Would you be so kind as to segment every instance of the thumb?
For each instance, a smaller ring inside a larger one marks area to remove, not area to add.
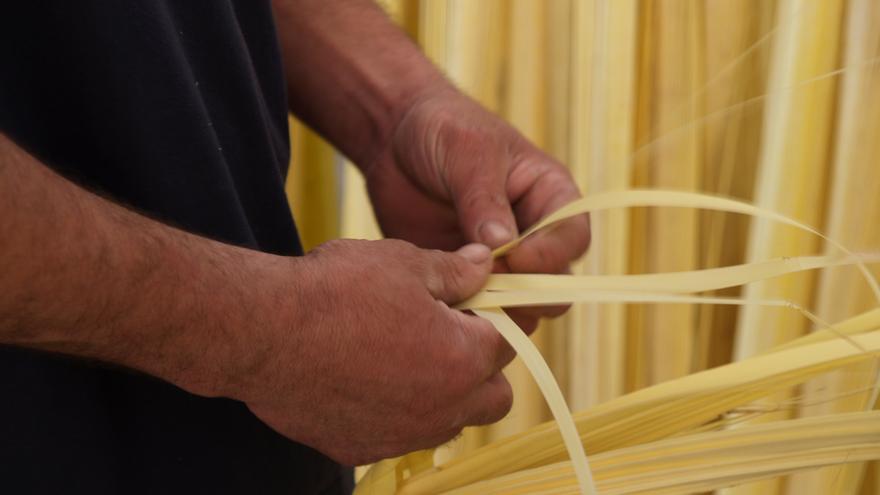
[[[500,163],[502,153],[487,150],[487,153],[480,153],[476,156],[458,158],[473,163],[482,163],[482,166],[459,167],[462,169],[472,171],[459,181],[458,187],[453,188],[453,198],[463,232],[468,240],[484,244],[494,249],[514,239],[517,234],[516,224],[506,191],[507,167]]]
[[[423,272],[425,285],[433,297],[451,305],[466,299],[476,293],[485,283],[491,271],[492,263],[490,249],[484,245],[478,244],[468,244],[453,253],[438,251],[427,251],[428,259]]]

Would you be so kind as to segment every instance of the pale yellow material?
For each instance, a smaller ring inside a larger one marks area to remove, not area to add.
[[[528,230],[518,239],[496,250],[494,256],[501,256],[540,229],[552,228],[555,223],[585,212],[625,206],[664,206],[706,208],[747,214],[777,221],[825,238],[813,229],[789,218],[742,202],[692,193],[669,191],[634,190],[595,195],[573,202],[547,217]],[[505,301],[496,301],[491,304],[508,305],[570,302],[584,299],[593,301],[694,302],[770,305],[794,307],[815,321],[821,323],[807,311],[788,301],[689,296],[672,293],[648,294],[633,291],[617,292],[595,289],[564,290],[553,286],[552,282],[536,289],[506,290],[483,290],[483,297],[504,295],[511,296]],[[569,452],[573,457],[582,492],[587,493],[586,481],[590,475],[586,460],[578,458],[583,453],[572,449],[576,434],[568,428],[565,404],[549,371],[537,350],[500,309],[477,313],[490,319],[526,361],[558,421],[564,421],[559,431]],[[834,360],[833,344],[849,350],[849,356],[861,359],[874,359],[880,340],[880,335],[850,336],[832,341],[780,351],[771,356],[776,361],[768,362],[766,357],[755,358],[748,363],[750,372],[769,373],[777,390],[792,384],[777,367],[797,363],[795,354],[806,355],[826,366],[831,362],[839,366]],[[417,474],[410,480],[395,480],[396,487],[415,493],[434,493],[488,477],[527,468],[529,464],[517,464],[515,456],[510,451],[503,458],[510,461],[506,466],[487,472],[488,459],[468,464],[469,471],[459,468],[468,461],[466,455],[445,464],[438,470],[430,469]],[[676,397],[682,397],[684,402],[697,400],[701,402],[687,403],[691,408],[700,403],[698,411],[722,407],[714,414],[721,414],[749,399],[746,386],[741,380],[747,374],[744,370],[722,382],[739,384],[725,391],[723,396],[711,395],[721,387],[713,382],[706,397],[695,390],[687,391],[688,379],[694,377],[693,383],[700,383],[699,378],[723,373],[725,368],[684,377],[671,383],[676,385],[674,396],[666,396],[658,409],[661,414],[666,413]],[[641,403],[641,407],[624,416],[620,410],[614,411],[618,418],[614,437],[598,441],[596,447],[587,439],[587,448],[601,451],[616,445],[627,445],[626,441],[643,442],[652,438],[650,433],[673,434],[676,430],[666,431],[659,427],[663,422],[643,416],[650,406]],[[731,278],[718,277],[720,284],[751,281],[763,275],[772,276],[801,269],[797,264],[786,266],[784,259],[774,271],[761,271],[768,266],[736,267],[723,273],[740,275]],[[533,437],[529,442],[530,453],[519,456],[530,459],[531,465],[541,465],[553,459],[553,447],[545,445],[542,458],[535,450],[539,442]],[[877,282],[867,270],[863,261],[834,241],[826,238],[833,245],[850,256],[849,260],[858,265],[872,288],[877,289]],[[624,407],[636,397],[642,398],[663,389],[662,385],[609,402],[616,407]],[[693,409],[675,411],[675,417],[665,419],[681,428],[689,416],[694,414]],[[798,383],[815,371],[827,371],[829,367],[801,367],[793,383]],[[804,264],[820,267],[837,263],[836,259],[804,258]],[[581,435],[597,435],[597,429],[578,424]],[[764,395],[774,387],[762,382],[763,388],[758,388],[756,398]],[[516,443],[509,439],[492,445],[495,456],[500,446]],[[477,308],[472,299],[459,306],[465,308]],[[671,292],[686,291],[691,288],[686,282],[682,288]],[[657,276],[643,279],[656,282]],[[829,347],[817,353],[818,346]],[[626,424],[636,418],[639,424]],[[428,479],[434,484],[424,486]],[[600,406],[590,411],[604,409]]]
[[[880,329],[880,308],[875,308],[839,323],[834,324],[834,332],[826,328],[821,328],[809,334],[781,345],[775,347],[765,352],[772,352],[790,349],[795,347],[817,343],[839,338],[843,335],[848,336]]]
[[[771,220],[794,227],[824,239],[835,248],[852,256],[851,252],[838,242],[825,236],[813,228],[803,223],[770,210],[765,209],[740,201],[691,192],[659,190],[629,190],[627,191],[615,191],[594,195],[577,200],[559,209],[528,229],[518,238],[496,249],[492,255],[499,256],[508,252],[525,239],[539,230],[549,227],[558,222],[583,213],[615,208],[642,206],[687,208],[700,208],[744,214],[767,220]],[[870,287],[876,300],[880,303],[880,286],[864,264],[856,257],[856,263]]]
[[[573,44],[571,35],[581,30],[570,21],[575,6],[568,1],[539,2],[546,10],[543,25],[530,27],[544,32],[543,57],[545,61],[545,72],[542,76],[545,80],[545,151],[562,163],[569,163],[570,145],[571,92],[578,87],[571,79],[571,70],[576,61],[572,57]],[[580,353],[588,353],[592,350],[574,342],[578,336],[573,330],[581,327],[582,317],[575,310],[559,318],[541,324],[541,338],[545,339],[543,352],[572,409],[580,408],[583,399],[588,393],[580,383],[583,377],[593,375],[576,371],[594,364],[581,359]],[[512,27],[510,35],[514,35]]]
[[[574,415],[584,446],[588,453],[596,453],[654,441],[698,426],[740,406],[818,375],[854,363],[876,359],[880,350],[880,330],[867,333],[854,333],[851,337],[858,345],[839,339],[804,345],[749,359],[660,384],[613,400]],[[418,474],[396,486],[402,493],[439,493],[474,482],[562,460],[565,454],[555,423],[548,423],[503,441],[483,448]],[[873,321],[861,321],[866,326],[880,327],[880,313],[875,313]]]
[[[635,493],[670,494],[693,493],[822,466],[876,459],[880,459],[880,412],[862,412],[762,424],[728,431],[696,434],[603,453],[593,457],[598,489],[604,495],[618,495]],[[570,463],[566,461],[524,471],[445,492],[451,495],[577,494]],[[840,485],[831,485],[832,491]]]
[[[383,237],[370,204],[365,182],[362,174],[352,163],[345,161],[341,168],[342,174],[342,208],[344,213],[341,219],[340,237],[347,238],[375,240]]]
[[[868,249],[880,245],[880,230],[871,226],[880,216],[880,198],[875,189],[880,182],[880,142],[876,138],[880,122],[880,74],[875,67],[847,71],[841,78],[838,96],[836,142],[832,162],[825,232],[854,249]],[[845,47],[842,64],[848,66],[877,57],[880,52],[880,3],[875,0],[855,0],[848,3],[845,25]],[[816,303],[816,313],[823,318],[837,319],[873,306],[873,300],[861,285],[852,283],[857,274],[849,270],[826,270],[819,276]],[[856,493],[864,474],[864,464],[851,464],[845,467],[799,474],[792,482],[789,494],[805,487],[834,486],[842,493]],[[807,399],[825,394],[835,394],[852,387],[877,371],[872,364],[860,367],[851,367],[821,378],[811,383],[804,392]],[[835,401],[802,408],[801,414],[808,415],[864,410],[867,399],[867,394],[857,394]]]
[[[792,91],[780,92],[767,97],[759,170],[756,183],[755,204],[793,217],[812,225],[818,224],[821,218],[821,196],[826,175],[835,83],[834,78]],[[780,26],[773,48],[768,91],[777,91],[835,68],[843,4],[842,0],[779,0],[777,19],[783,20],[794,19]],[[806,329],[804,321],[786,312],[754,307],[745,309],[740,314],[734,358],[740,359],[801,335]],[[748,259],[756,261],[773,257],[815,252],[821,243],[816,237],[764,221],[753,221],[749,238]],[[745,289],[746,297],[781,297],[803,305],[809,304],[813,280],[813,274],[805,273],[797,276],[753,284]],[[776,332],[767,332],[766,328],[776,328]],[[799,56],[808,53],[809,57]]]
[[[652,26],[645,34],[650,39],[653,62],[645,78],[650,86],[647,116],[652,136],[662,135],[695,119],[702,113],[702,100],[691,98],[702,84],[704,77],[704,44],[700,38],[704,29],[703,0],[656,1],[644,14]],[[633,378],[637,384],[647,385],[686,375],[693,371],[692,362],[696,344],[695,335],[696,320],[693,308],[681,305],[654,305],[632,309],[642,313],[640,318],[633,322],[633,331],[641,333],[640,370]],[[645,223],[649,226],[640,242],[652,248],[632,252],[643,259],[639,272],[659,272],[693,270],[698,266],[699,211],[692,209],[654,209],[638,213],[645,215]],[[695,191],[700,189],[702,177],[702,127],[689,127],[652,148],[645,158],[640,177],[634,182],[634,186]],[[666,345],[671,339],[676,345]]]
[[[765,92],[767,42],[775,31],[773,23],[774,0],[730,0],[719,2],[705,2],[705,83],[690,100],[703,100],[706,116],[720,111],[726,117],[704,120],[704,165],[702,181],[703,191],[748,200],[752,198],[757,157],[760,143],[761,115],[754,106],[737,105],[751,96]],[[701,267],[708,268],[736,264],[743,261],[749,223],[749,218],[722,212],[703,211],[701,215],[700,230]],[[697,308],[697,325],[693,369],[700,370],[728,362],[738,308],[704,305]],[[716,295],[739,296],[741,287],[720,290]]]
[[[633,139],[633,115],[626,110],[633,105],[635,84],[636,29],[638,4],[635,0],[594,0],[573,3],[572,16],[576,25],[572,42],[572,71],[570,125],[571,139],[568,163],[583,191],[590,193],[629,187],[632,174],[629,158]],[[568,359],[576,373],[570,373],[568,385],[570,403],[576,409],[582,409],[621,395],[624,390],[624,363],[626,345],[625,308],[619,304],[585,304],[574,307],[565,328],[559,330],[569,336]],[[592,218],[591,227],[593,238],[589,256],[573,268],[574,273],[594,274],[611,273],[624,274],[628,267],[628,253],[619,247],[628,244],[630,211],[616,210]]]
[[[597,493],[586,455],[576,427],[560,390],[549,368],[532,342],[513,321],[499,308],[474,311],[476,315],[485,318],[490,321],[522,359],[537,383],[552,412],[566,449],[571,460],[571,465],[577,480],[577,486],[581,495],[592,495]]]
[[[822,268],[855,264],[857,259],[864,263],[873,263],[880,262],[880,254],[848,256],[838,255],[810,256],[776,259],[748,264],[701,270],[652,274],[620,275],[583,275],[503,274],[493,275],[475,298],[490,292],[549,288],[561,290],[601,290],[618,291],[622,290],[672,292],[701,292],[730,287],[797,272]],[[473,303],[473,298],[461,304],[467,306]]]
[[[321,243],[339,237],[339,200],[336,188],[336,171],[333,163],[336,155],[334,149],[303,124],[290,117],[289,121],[291,145],[291,169],[286,182],[286,195],[293,200],[290,202],[303,248],[307,251]]]
[[[840,0],[779,0],[776,19],[793,20],[781,26],[773,44],[768,91],[777,91],[766,99],[761,152],[754,198],[757,205],[783,212],[814,225],[821,221],[822,205],[821,198],[827,173],[827,155],[830,144],[835,80],[829,79],[792,91],[778,92],[779,88],[792,86],[803,80],[834,69],[839,48],[839,29],[844,2]],[[751,306],[743,308],[739,315],[733,359],[741,359],[802,335],[808,329],[808,323],[792,313],[771,308]],[[820,246],[819,238],[769,223],[756,220],[750,227],[747,260],[761,260],[769,257],[815,252]],[[744,289],[745,297],[781,297],[802,305],[809,304],[814,282],[814,273],[805,272],[794,276],[752,284]],[[778,491],[782,484],[771,481],[731,491],[731,495],[757,494]],[[791,417],[790,411],[780,411],[766,416],[761,421],[770,421]],[[781,401],[790,397],[780,396],[773,399]]]

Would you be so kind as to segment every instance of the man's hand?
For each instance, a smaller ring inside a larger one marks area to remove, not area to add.
[[[440,444],[456,435],[464,425],[492,423],[506,414],[512,402],[511,388],[499,371],[514,354],[488,321],[448,308],[471,295],[483,285],[492,267],[487,247],[469,244],[455,253],[423,250],[403,241],[334,241],[301,258],[283,257],[224,244],[163,225],[84,190],[49,170],[0,133],[0,311],[0,345],[15,345],[103,361],[148,373],[202,396],[231,398],[245,402],[257,416],[283,435],[309,445],[346,464],[360,464]]]
[[[479,242],[494,248],[512,240],[518,233],[560,207],[581,196],[566,168],[538,149],[506,123],[451,87],[441,87],[414,101],[397,126],[388,146],[374,163],[366,164],[367,183],[380,225],[387,236],[408,240],[422,247],[454,249],[468,242]],[[551,230],[530,237],[496,264],[496,271],[527,273],[567,273],[570,262],[584,253],[589,243],[589,218],[582,216],[562,223]],[[558,316],[566,307],[519,309],[512,313],[527,332],[535,328],[538,316]]]
[[[273,0],[285,62],[291,110],[329,140],[366,172],[371,197],[381,226],[386,235],[407,240],[419,246],[453,250],[469,242],[480,242],[494,248],[556,209],[580,196],[567,170],[522,137],[516,130],[455,89],[372,0]],[[570,220],[525,241],[496,265],[496,271],[561,273],[586,250],[589,242],[589,220],[586,216]],[[564,307],[522,309],[511,313],[526,330],[534,329],[538,317],[558,314]]]
[[[278,343],[238,398],[244,399],[255,414],[280,433],[311,446],[348,465],[362,464],[441,444],[458,434],[465,425],[489,424],[502,418],[512,406],[511,387],[499,370],[513,358],[513,352],[489,322],[447,307],[473,294],[484,284],[492,265],[488,249],[480,245],[467,245],[456,253],[423,250],[402,241],[345,241],[328,242],[294,264],[298,267],[292,277],[290,298],[298,309],[288,330],[267,339]]]

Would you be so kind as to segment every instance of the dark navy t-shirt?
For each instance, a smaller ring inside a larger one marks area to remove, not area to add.
[[[5,3],[0,11],[0,129],[27,150],[71,180],[167,223],[225,242],[279,254],[298,255],[302,251],[282,188],[289,158],[285,85],[269,0],[30,0]],[[289,441],[262,424],[238,401],[197,397],[157,379],[93,363],[0,346],[0,493],[253,493],[257,494],[344,493],[351,474],[314,450]]]

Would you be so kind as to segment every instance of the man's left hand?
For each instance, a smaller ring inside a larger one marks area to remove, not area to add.
[[[415,100],[398,123],[387,146],[374,161],[365,167],[368,189],[380,225],[386,236],[405,239],[421,247],[454,250],[469,242],[480,242],[494,249],[515,238],[518,233],[564,205],[581,197],[568,169],[541,151],[505,122],[453,88],[445,86]],[[528,238],[496,263],[495,272],[534,273],[567,273],[571,262],[586,252],[590,239],[589,218],[585,215],[573,218]],[[566,307],[521,308],[510,313],[528,333],[535,329],[539,317],[560,315]]]

